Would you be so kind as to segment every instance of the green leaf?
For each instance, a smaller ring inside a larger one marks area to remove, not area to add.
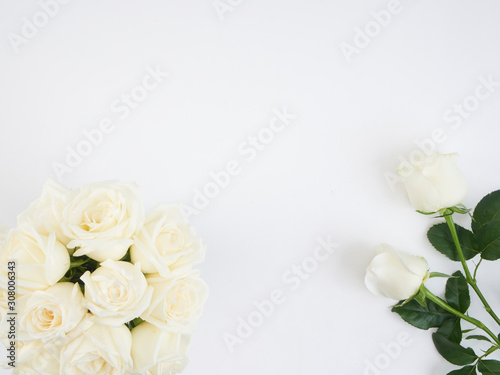
[[[448,361],[453,364],[458,365],[467,365],[472,363],[478,358],[474,352],[471,348],[465,348],[455,342],[451,341],[446,337],[436,332],[432,334],[432,338],[436,348],[441,355]]]
[[[428,231],[427,236],[434,248],[450,259],[456,261],[460,261],[458,253],[456,249],[452,235],[446,223],[441,223],[433,226]],[[471,259],[478,254],[477,245],[474,238],[474,234],[470,231],[456,224],[455,225],[458,237],[465,259],[467,260]]]
[[[473,214],[472,229],[475,232],[482,226],[490,222],[500,220],[500,189],[485,196],[478,204],[475,209]]]
[[[484,375],[499,375],[500,373],[500,361],[494,360],[480,360],[478,364],[478,370]]]
[[[475,366],[466,366],[462,368],[448,373],[447,375],[477,375],[476,368]]]
[[[488,337],[481,335],[469,335],[471,336],[467,336],[465,339],[469,340],[472,339],[476,340],[485,341],[492,343],[490,339]]]
[[[412,325],[420,329],[426,330],[435,327],[440,327],[446,320],[455,318],[455,315],[448,312],[433,302],[427,299],[427,309],[414,300],[412,300],[403,305],[397,305],[393,307],[391,311],[400,315],[403,320]]]
[[[458,318],[446,320],[439,328],[436,332],[446,337],[450,340],[458,344],[462,341],[461,320],[457,317]]]
[[[450,306],[463,313],[467,311],[471,303],[468,285],[466,279],[460,271],[457,271],[453,274],[454,278],[449,278],[446,284],[445,298]]]
[[[481,257],[486,260],[496,260],[500,258],[500,221],[492,221],[483,225],[475,231],[475,236],[477,243],[478,247],[478,251],[481,252]]]
[[[130,331],[137,326],[144,322],[144,320],[139,317],[138,317],[126,323],[126,324]]]

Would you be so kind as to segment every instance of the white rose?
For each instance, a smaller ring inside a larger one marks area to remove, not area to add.
[[[33,341],[28,343],[18,342],[16,350],[17,350],[16,366],[13,375],[60,375],[59,371],[60,365],[58,356],[55,356],[49,352],[41,341]]]
[[[132,340],[132,348],[131,352],[134,365],[134,371],[139,374],[170,375],[180,373],[185,367],[187,363],[186,353],[190,340],[190,336],[176,333],[166,332],[147,322],[143,322],[131,330]]]
[[[83,322],[77,328],[72,335],[71,341],[62,347],[60,353],[60,374],[69,375],[117,375],[128,374],[132,369],[132,361],[131,354],[132,338],[129,329],[124,325],[118,327],[114,327],[92,323],[89,318],[85,318]]]
[[[38,233],[48,236],[51,233],[55,233],[58,240],[66,246],[70,239],[63,234],[61,227],[61,215],[66,203],[67,198],[70,191],[50,178],[44,185],[41,196],[32,203],[27,210],[20,214],[17,219],[18,226],[31,225],[36,229]]]
[[[64,338],[67,333],[73,329],[80,323],[87,313],[87,309],[82,305],[83,295],[78,284],[63,282],[54,285],[43,291],[35,291],[32,295],[27,295],[19,299],[16,307],[19,312],[19,340],[26,341],[38,340],[45,342],[57,338]]]
[[[404,300],[416,294],[423,282],[427,279],[429,275],[427,262],[424,258],[394,251],[388,245],[380,245],[377,249],[379,253],[374,258],[366,270],[365,283],[368,289],[374,294],[397,300]]]
[[[124,256],[132,243],[132,237],[142,226],[144,219],[144,211],[137,187],[133,184],[116,182],[110,183],[96,183],[83,186],[71,194],[62,214],[62,229],[64,234],[72,240],[67,244],[68,248],[78,248],[73,256],[80,256],[85,255],[100,262],[107,259],[118,260]]]
[[[176,204],[163,204],[154,208],[147,214],[144,226],[138,235],[134,236],[134,243],[131,248],[130,254],[133,263],[140,262],[143,273],[159,273],[162,277],[167,277],[170,271],[176,268],[188,265],[190,266],[202,262],[205,254],[205,247],[184,215],[180,205]]]
[[[84,305],[95,315],[94,319],[97,323],[115,326],[119,326],[136,318],[146,310],[150,303],[153,292],[153,288],[149,286],[144,275],[140,269],[140,264],[134,265],[128,262],[121,261],[105,260],[92,274],[88,271],[81,276],[81,280],[85,283],[85,296]]]
[[[24,226],[16,229],[11,232],[0,255],[2,267],[0,273],[0,285],[7,285],[8,277],[8,272],[7,263],[11,260],[16,261],[16,279],[17,293],[23,295],[38,290],[43,290],[55,284],[63,277],[70,267],[70,261],[68,251],[65,246],[56,240],[56,236],[52,233],[48,236],[39,234],[32,226]]]
[[[412,169],[406,166],[406,170],[402,165],[397,172],[402,176],[410,201],[414,208],[423,212],[434,212],[460,204],[465,197],[467,191],[466,180],[463,174],[458,167],[456,159],[457,154],[444,154],[435,153],[426,157],[421,163],[417,163]]]
[[[180,333],[191,333],[195,328],[196,323],[203,311],[204,305],[208,296],[208,288],[204,281],[199,278],[197,270],[176,270],[169,275],[166,279],[157,274],[151,274],[146,276],[149,285],[153,287],[153,294],[150,306],[141,316],[142,319],[153,324],[159,328],[166,331]]]

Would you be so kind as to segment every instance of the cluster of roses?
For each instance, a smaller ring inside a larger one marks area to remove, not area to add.
[[[42,194],[19,218],[16,229],[3,228],[0,232],[0,327],[4,344],[10,344],[7,338],[9,309],[17,313],[15,374],[176,374],[182,371],[187,363],[186,352],[195,325],[202,312],[209,290],[193,266],[203,261],[206,249],[183,214],[179,204],[161,204],[145,215],[138,189],[134,184],[117,182],[89,184],[76,190],[69,190],[49,180]],[[8,298],[7,284],[15,276],[16,293],[15,303]]]

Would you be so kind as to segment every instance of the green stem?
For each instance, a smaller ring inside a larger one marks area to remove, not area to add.
[[[474,282],[476,282],[476,277],[478,269],[483,259],[482,257],[479,262],[477,264],[474,271],[473,278]]]
[[[495,321],[500,326],[500,318],[497,316],[488,303],[477,285],[476,279],[471,274],[462,251],[460,243],[458,237],[455,225],[451,214],[444,216],[449,228],[453,238],[455,246],[457,250],[461,263],[466,275],[466,280],[476,293],[482,302],[485,309]]]
[[[468,316],[464,314],[450,306],[431,292],[424,286],[425,297],[432,301],[447,311],[464,320],[468,322],[487,333],[493,340],[497,346],[500,346],[500,342],[498,337],[482,322],[474,318]]]

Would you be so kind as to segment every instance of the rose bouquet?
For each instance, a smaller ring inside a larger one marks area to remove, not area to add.
[[[447,375],[482,375],[500,374],[500,361],[491,359],[490,355],[500,349],[500,319],[494,311],[479,286],[477,275],[482,261],[492,261],[500,259],[500,190],[487,195],[481,200],[472,213],[461,204],[466,194],[466,180],[457,166],[455,154],[442,155],[435,153],[413,167],[399,170],[411,203],[419,213],[435,215],[445,220],[434,225],[428,230],[427,237],[434,248],[452,261],[460,263],[463,273],[459,270],[450,275],[429,271],[427,262],[424,258],[395,251],[386,245],[380,246],[376,255],[367,269],[365,282],[369,290],[375,294],[400,301],[391,309],[408,323],[420,329],[436,329],[431,338],[438,352],[449,362],[461,368],[452,371]],[[475,293],[497,331],[470,314],[471,290]],[[443,299],[426,288],[425,282],[432,277],[447,277]],[[453,215],[468,214],[472,217],[470,230],[454,223]],[[468,346],[475,341],[475,349]]]
[[[194,266],[204,260],[205,247],[188,222],[179,204],[160,204],[145,215],[138,189],[134,184],[117,182],[93,183],[71,191],[49,180],[41,196],[19,217],[16,229],[0,229],[0,316],[1,338],[7,349],[7,368],[15,367],[14,374],[178,374],[187,364],[186,352],[194,329],[208,295],[208,289]]]

